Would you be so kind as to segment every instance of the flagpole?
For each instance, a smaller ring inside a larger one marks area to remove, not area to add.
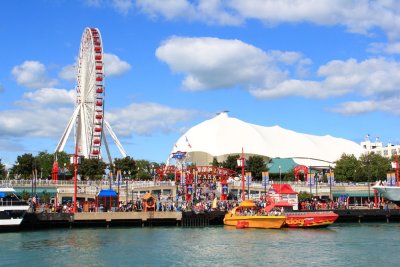
[[[78,162],[77,161],[78,147],[78,143],[76,143],[75,148],[75,153],[73,157],[74,169],[74,196],[73,203],[74,201],[73,209],[73,213],[76,213],[77,211],[77,166]]]
[[[399,165],[398,158],[398,154],[396,151],[395,163],[396,161],[396,185],[398,186],[400,181],[399,180]]]
[[[245,189],[244,174],[245,176],[244,171],[244,164],[245,166],[244,159],[244,151],[242,146],[242,154],[241,161],[242,165],[241,163],[242,167],[242,200],[245,200]]]

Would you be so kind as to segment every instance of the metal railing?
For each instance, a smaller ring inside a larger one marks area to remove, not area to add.
[[[20,200],[12,200],[0,198],[0,206],[27,206],[28,204],[27,202]]]

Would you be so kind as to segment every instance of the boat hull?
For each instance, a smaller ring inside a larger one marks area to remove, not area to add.
[[[336,213],[332,212],[300,212],[298,213],[290,213],[286,214],[286,219],[285,226],[295,228],[300,228],[321,227],[326,227],[334,223],[339,216]]]
[[[28,204],[25,206],[0,206],[0,228],[15,227],[19,226],[21,223],[26,212],[29,208]]]
[[[391,201],[399,205],[400,203],[400,187],[398,186],[380,186],[379,185],[371,187],[376,190],[379,194],[386,199]]]
[[[274,229],[278,229],[282,227],[284,225],[286,218],[285,216],[239,216],[230,214],[226,214],[224,220],[224,225],[232,226],[236,226],[240,225],[241,227],[239,228],[253,228]]]

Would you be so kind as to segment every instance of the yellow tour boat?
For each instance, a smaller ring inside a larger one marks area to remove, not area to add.
[[[224,220],[224,225],[232,226],[236,226],[236,228],[262,228],[266,229],[273,228],[277,229],[282,227],[285,222],[286,216],[283,216],[278,213],[267,213],[260,208],[255,204],[253,200],[244,200],[238,207],[234,207],[230,212],[225,215]]]

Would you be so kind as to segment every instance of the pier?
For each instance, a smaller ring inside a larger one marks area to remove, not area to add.
[[[55,228],[70,228],[101,227],[105,228],[114,227],[145,227],[168,226],[191,228],[202,227],[206,227],[214,225],[223,225],[224,211],[214,211],[197,214],[191,212],[83,212],[74,214],[70,213],[27,213],[21,225],[22,230],[50,229]],[[333,210],[340,216],[335,223],[360,223],[377,222],[400,223],[400,209],[385,210],[379,209],[352,209],[350,210]]]

